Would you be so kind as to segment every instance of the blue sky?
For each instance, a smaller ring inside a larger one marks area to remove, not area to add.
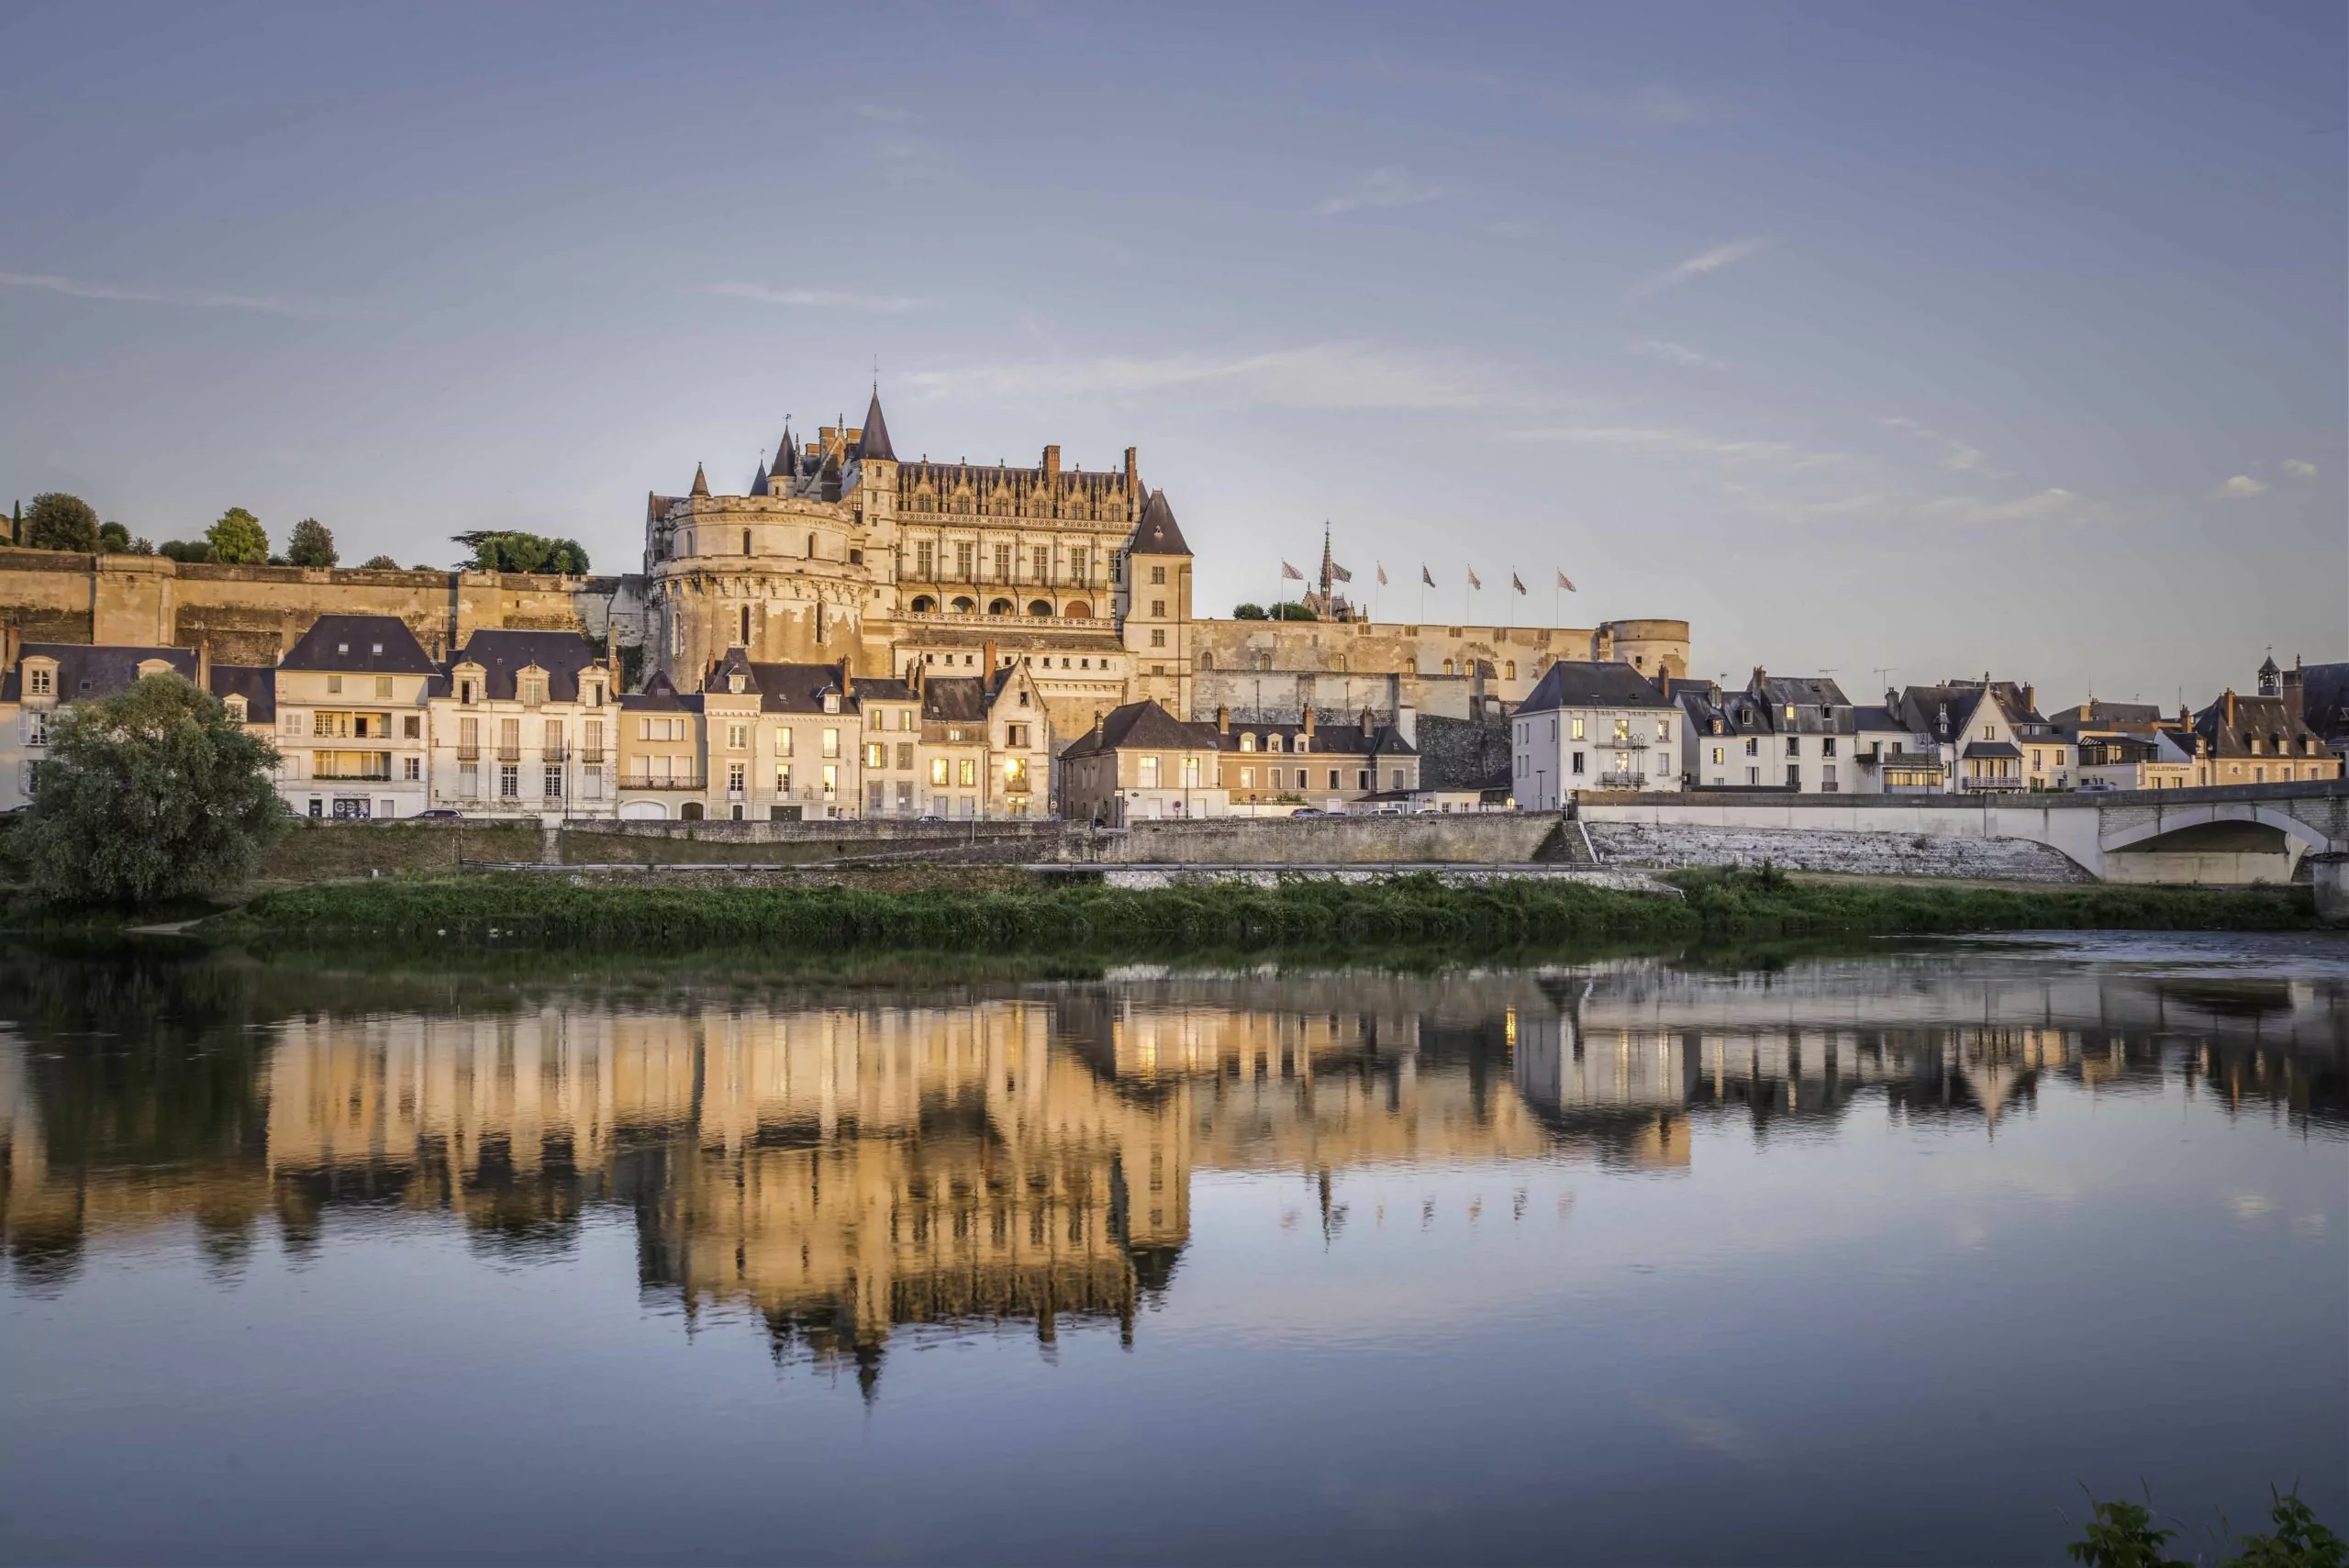
[[[2339,5],[1346,7],[50,6],[17,4],[0,22],[0,490],[72,489],[140,534],[180,538],[241,504],[273,531],[316,514],[346,551],[445,563],[454,531],[505,525],[578,536],[604,568],[635,565],[644,491],[682,489],[700,460],[736,490],[781,428],[860,413],[874,361],[901,453],[1030,463],[1047,440],[1092,467],[1137,444],[1198,551],[1203,609],[1272,594],[1282,555],[1307,565],[1329,517],[1346,564],[1387,566],[1386,618],[1417,617],[1419,564],[1439,579],[1426,615],[1459,619],[1464,566],[1485,580],[1470,619],[1547,618],[1554,570],[1577,582],[1564,618],[1680,615],[1695,623],[1697,673],[1834,669],[1849,690],[1990,670],[2066,702],[2087,694],[2199,701],[2277,651],[2349,658],[2349,221],[2344,15]]]

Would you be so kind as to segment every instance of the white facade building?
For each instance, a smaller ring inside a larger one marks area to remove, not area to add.
[[[1625,790],[1679,792],[1683,715],[1681,707],[1629,664],[1562,662],[1552,665],[1511,717],[1512,795],[1524,810],[1558,810],[1578,791]]]

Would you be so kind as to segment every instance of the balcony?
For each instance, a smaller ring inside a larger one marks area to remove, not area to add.
[[[1617,790],[1644,790],[1648,777],[1642,773],[1607,772],[1597,774],[1597,788]]]
[[[620,787],[627,790],[706,792],[707,785],[705,774],[674,774],[661,776],[633,775],[623,781]]]
[[[496,752],[496,760],[501,762],[519,762],[521,756],[521,752],[518,747],[499,746]]]
[[[1981,777],[1965,776],[1959,780],[1959,787],[1965,792],[2023,792],[2027,787],[2026,781],[2021,776],[1985,776]]]
[[[1113,618],[1098,617],[1033,617],[1019,614],[1005,615],[977,611],[960,613],[948,610],[900,612],[899,620],[916,626],[962,627],[977,626],[1032,630],[1073,630],[1116,631],[1117,624]]]
[[[477,744],[471,745],[460,744],[455,749],[457,760],[461,762],[476,762],[480,760],[483,749]]]
[[[601,766],[606,762],[606,751],[599,746],[581,749],[578,760],[584,766]]]
[[[568,761],[570,757],[570,748],[564,743],[553,743],[545,745],[541,749],[541,757],[543,762],[549,763],[560,763]]]
[[[390,783],[392,775],[387,768],[379,770],[357,771],[337,768],[330,770],[314,770],[310,776],[313,780],[322,782],[351,782]]]

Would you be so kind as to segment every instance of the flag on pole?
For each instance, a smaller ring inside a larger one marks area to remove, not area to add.
[[[1422,581],[1424,585],[1431,587],[1436,585],[1430,571],[1423,563],[1422,570]]]
[[[1528,591],[1519,575],[1512,569],[1511,575],[1511,584],[1515,592],[1520,595],[1525,595]]]
[[[1333,581],[1343,583],[1352,583],[1353,574],[1347,569],[1333,562],[1330,564]]]
[[[1467,582],[1472,589],[1481,592],[1482,584],[1471,567],[1466,572]]]
[[[1281,569],[1281,576],[1286,580],[1305,581],[1304,575],[1297,568],[1283,560]]]
[[[1377,562],[1375,566],[1377,583],[1381,585],[1387,585],[1389,579],[1384,570],[1383,562]]]
[[[1556,574],[1557,585],[1568,592],[1577,591],[1575,584],[1561,569]]]

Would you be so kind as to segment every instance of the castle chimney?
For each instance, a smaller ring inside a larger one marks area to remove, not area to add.
[[[199,689],[208,692],[212,662],[210,639],[200,639],[197,648],[196,673],[195,684]]]
[[[997,666],[998,653],[997,644],[992,640],[987,640],[983,645],[983,664],[989,679],[992,675]]]
[[[2236,724],[2236,696],[2230,687],[2224,694],[2224,721],[2226,726],[2231,728]]]
[[[1042,471],[1047,485],[1057,483],[1061,473],[1061,448],[1056,443],[1043,447],[1042,459]]]
[[[2298,655],[2291,670],[2281,673],[2281,692],[2286,711],[2295,724],[2301,722],[2304,717],[2304,702],[2303,671]]]
[[[844,659],[841,666],[840,682],[840,689],[843,706],[846,706],[852,694],[852,674],[849,661]]]
[[[1666,700],[1670,700],[1671,696],[1672,675],[1667,668],[1660,672],[1662,695]]]
[[[1303,735],[1308,739],[1316,733],[1316,714],[1314,708],[1308,704],[1304,706],[1301,727]]]
[[[1216,723],[1219,734],[1229,735],[1230,731],[1230,717],[1228,705],[1219,705],[1216,711]]]
[[[2021,689],[2021,706],[2027,713],[2036,711],[2034,684],[2025,684]]]
[[[1758,665],[1753,668],[1748,691],[1757,696],[1763,695],[1766,683],[1766,673],[1764,667]]]
[[[1124,450],[1124,475],[1130,493],[1138,485],[1138,448],[1129,447]]]

